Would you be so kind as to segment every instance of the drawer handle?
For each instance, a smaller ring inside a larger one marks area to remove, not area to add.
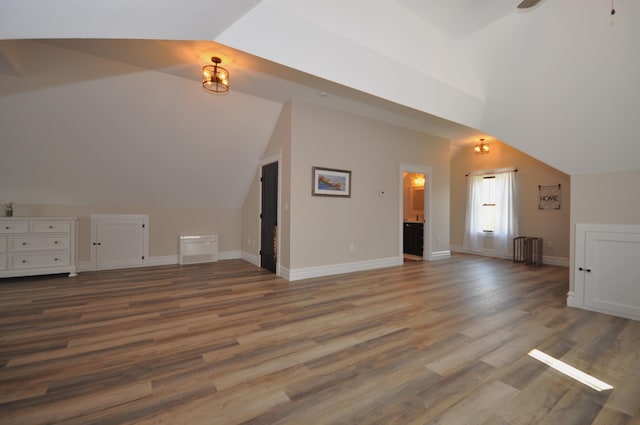
[[[54,258],[54,262],[55,260],[56,262],[60,260],[58,258]]]
[[[22,242],[23,247],[24,246],[27,245],[27,242]]]
[[[23,265],[25,263],[27,263],[27,261],[28,260],[24,259],[22,261]]]
[[[56,239],[56,241],[54,241],[54,244],[58,244],[59,243]]]
[[[49,225],[48,227],[49,229],[53,229],[55,227],[53,225]]]
[[[9,226],[5,226],[5,230],[8,230],[12,228]]]

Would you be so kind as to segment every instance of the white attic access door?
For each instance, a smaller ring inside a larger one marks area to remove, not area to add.
[[[136,267],[144,266],[148,258],[148,215],[91,215],[91,263],[94,270],[101,270]]]
[[[640,272],[637,265],[640,254],[640,225],[576,224],[575,245],[574,291],[568,293],[567,304],[571,306],[633,319],[640,320]]]

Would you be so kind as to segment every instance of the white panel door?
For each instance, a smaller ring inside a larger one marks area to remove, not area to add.
[[[587,231],[585,237],[585,265],[581,271],[584,273],[585,305],[593,308],[627,316],[640,316],[640,270],[638,262],[640,261],[640,233],[630,233]]]
[[[96,270],[124,268],[143,266],[147,257],[147,246],[148,216],[132,215],[101,215],[92,217],[92,256]]]

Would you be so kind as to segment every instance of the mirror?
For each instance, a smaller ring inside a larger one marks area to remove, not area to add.
[[[412,214],[424,214],[424,187],[410,187],[410,206]]]

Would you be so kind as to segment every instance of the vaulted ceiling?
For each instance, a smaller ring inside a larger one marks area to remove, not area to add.
[[[454,148],[472,143],[480,137],[495,138],[513,146],[569,174],[640,170],[638,133],[640,94],[640,1],[616,0],[616,15],[610,15],[611,0],[545,0],[526,12],[515,8],[520,0],[326,0],[319,2],[292,0],[177,0],[160,2],[151,0],[94,2],[71,0],[3,0],[0,9],[0,75],[25,75],[24,46],[15,40],[34,40],[59,49],[66,49],[197,82],[199,69],[215,53],[232,73],[232,90],[280,103],[295,98],[322,103],[418,129],[450,139]],[[0,97],[20,90],[19,84],[0,85]]]

